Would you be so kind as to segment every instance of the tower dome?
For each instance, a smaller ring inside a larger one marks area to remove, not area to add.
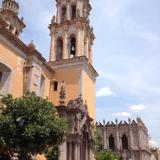
[[[12,12],[16,14],[17,16],[19,11],[19,6],[17,2],[15,1],[17,0],[4,0],[2,3],[3,10],[7,10]]]
[[[22,32],[24,27],[25,27],[25,25],[23,21],[23,18],[19,18],[18,13],[19,15],[19,4],[15,1],[17,0],[3,0],[2,3],[2,8],[0,12],[0,18],[4,20],[8,25],[8,28],[7,29],[16,36],[19,37],[20,33]]]

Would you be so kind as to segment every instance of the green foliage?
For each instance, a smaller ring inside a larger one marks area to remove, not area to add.
[[[27,95],[21,98],[14,98],[10,95],[7,96],[1,99],[2,105],[3,103],[3,108],[0,114],[0,146],[9,148],[13,149],[17,152],[24,154],[32,153],[33,154],[42,153],[52,147],[57,146],[62,142],[67,129],[67,124],[65,120],[59,118],[56,114],[56,110],[54,106],[48,101],[37,96],[33,93],[28,93]]]
[[[104,151],[103,150],[102,134],[100,130],[96,129],[94,133],[94,138],[95,150],[96,160],[120,160],[119,156],[116,154],[112,152]]]
[[[58,146],[56,147],[52,147],[47,150],[46,155],[47,160],[58,160],[59,156],[59,153]]]
[[[99,130],[95,130],[94,135],[94,143],[96,151],[97,152],[101,151],[102,149],[102,136],[100,131]]]
[[[96,156],[96,160],[120,160],[119,156],[114,153],[105,151],[102,151],[98,152]]]

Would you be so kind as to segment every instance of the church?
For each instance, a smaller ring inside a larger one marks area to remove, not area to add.
[[[93,138],[92,130],[96,121],[95,104],[95,82],[98,75],[93,65],[93,54],[92,48],[95,37],[93,31],[89,18],[91,9],[90,0],[56,0],[57,13],[53,17],[49,25],[50,35],[50,47],[49,60],[46,60],[37,49],[32,40],[29,44],[25,44],[20,38],[26,25],[24,19],[19,17],[19,10],[20,6],[16,0],[3,0],[0,15],[0,98],[7,94],[11,94],[15,97],[20,97],[24,95],[29,91],[34,92],[39,96],[47,99],[55,105],[60,116],[66,117],[69,122],[69,127],[70,133],[63,144],[59,147],[60,155],[59,160],[95,160],[92,148]],[[102,124],[97,122],[97,127],[101,132],[103,139],[103,150],[113,150],[122,155],[124,160],[128,160],[132,157],[132,160],[149,160],[148,141],[148,130],[139,118],[137,122],[133,121],[116,123],[112,122]],[[45,160],[44,155],[37,155],[36,160]],[[141,144],[141,136],[144,140],[145,143]]]
[[[23,18],[19,18],[19,3],[15,0],[2,0],[2,8],[0,12],[0,95],[1,97],[9,93],[16,97],[20,97],[24,95],[29,91],[34,92],[41,97],[46,98],[56,106],[60,116],[66,117],[69,121],[70,135],[66,138],[66,142],[60,146],[60,160],[88,160],[93,159],[92,148],[91,150],[92,136],[91,129],[95,121],[95,82],[98,75],[92,64],[92,47],[94,39],[93,29],[90,24],[89,18],[91,7],[89,0],[56,0],[57,12],[53,17],[49,25],[51,41],[50,46],[50,57],[48,62],[36,48],[32,41],[28,45],[24,44],[20,37],[23,32],[23,30],[26,26]],[[46,159],[41,156],[37,156],[37,159]]]

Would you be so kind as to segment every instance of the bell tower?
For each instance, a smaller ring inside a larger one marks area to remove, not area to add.
[[[92,65],[92,47],[95,37],[93,33],[93,29],[90,24],[89,18],[91,7],[89,0],[56,0],[57,13],[52,19],[49,27],[50,31],[51,38],[50,55],[50,63],[55,70],[56,71],[55,75],[55,79],[58,83],[65,82],[66,91],[66,95],[68,100],[74,99],[81,95],[84,101],[88,104],[90,115],[94,118],[95,114],[94,93],[94,86],[97,73]],[[57,101],[55,100],[58,99],[58,94],[54,92],[55,93],[51,93],[53,101]],[[52,103],[56,104],[58,103],[54,102]]]
[[[2,8],[0,12],[0,17],[8,24],[8,28],[7,29],[16,36],[19,37],[20,33],[24,30],[22,29],[25,28],[25,25],[23,21],[23,18],[19,18],[18,16],[19,12],[19,4],[15,1],[17,0],[3,0],[2,3]]]
[[[50,57],[50,61],[58,61],[62,59],[68,59],[76,57],[85,56],[87,57],[90,63],[92,63],[92,47],[94,38],[93,29],[90,25],[89,18],[91,7],[89,1],[90,0],[56,0],[57,6],[57,12],[56,16],[53,16],[50,27],[49,26],[51,33],[51,44]]]

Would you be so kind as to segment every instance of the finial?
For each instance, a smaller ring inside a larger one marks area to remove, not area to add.
[[[116,125],[118,125],[118,119],[116,117],[115,123],[116,121]]]
[[[131,118],[129,116],[128,121],[130,125],[131,123]]]
[[[64,81],[63,81],[61,86],[61,90],[60,90],[59,94],[60,102],[59,100],[60,105],[64,105],[65,103],[66,94],[65,91]]]
[[[51,23],[52,24],[54,24],[56,19],[55,14],[52,18]]]
[[[35,46],[32,39],[31,41],[28,45],[28,48],[34,50],[35,48]]]
[[[104,119],[103,121],[103,125],[107,124],[106,123]]]

